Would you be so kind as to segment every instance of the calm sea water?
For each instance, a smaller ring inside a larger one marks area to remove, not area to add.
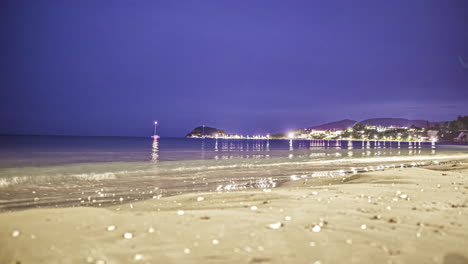
[[[142,199],[154,198],[188,192],[227,191],[254,188],[272,189],[285,181],[306,178],[313,180],[335,179],[347,173],[354,173],[361,170],[374,170],[392,166],[413,166],[439,159],[462,157],[468,156],[468,146],[438,145],[427,143],[368,141],[281,140],[199,139],[171,138],[89,137],[41,136],[0,136],[0,209],[48,206],[98,206]]]

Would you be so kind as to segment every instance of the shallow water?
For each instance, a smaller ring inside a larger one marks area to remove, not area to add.
[[[261,188],[267,191],[286,181],[304,179],[320,182],[332,179],[340,179],[346,174],[360,171],[384,169],[389,167],[422,165],[435,161],[468,157],[468,146],[438,145],[425,142],[420,143],[363,141],[284,140],[194,139],[171,138],[77,137],[1,136],[0,141],[0,209],[5,210],[11,209],[47,206],[99,206],[165,196],[189,192],[229,191],[253,188]]]

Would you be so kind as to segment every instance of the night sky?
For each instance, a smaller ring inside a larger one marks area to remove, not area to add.
[[[119,0],[107,1],[1,0],[0,5],[0,134],[39,134],[141,136],[151,135],[154,119],[160,122],[159,130],[161,136],[183,136],[196,126],[203,124],[242,134],[281,132],[293,128],[304,127],[347,118],[358,120],[379,117],[396,117],[437,121],[450,120],[468,113],[468,0],[338,1],[261,1],[253,0],[239,1],[142,1]]]

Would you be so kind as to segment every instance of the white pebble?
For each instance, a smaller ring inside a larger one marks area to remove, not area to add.
[[[368,229],[367,228],[367,227],[364,223],[362,226],[361,224],[361,229],[364,230]]]
[[[139,261],[143,259],[143,256],[140,254],[135,254],[134,256],[134,260],[137,261]]]
[[[180,210],[176,213],[180,216],[181,216],[185,214],[183,210]]]
[[[320,225],[315,225],[312,229],[312,231],[316,233],[321,231],[321,229]]]
[[[156,230],[152,227],[151,226],[148,230],[149,233],[154,233],[155,231]]]
[[[268,227],[272,229],[278,229],[284,225],[280,222],[276,222],[276,223],[269,224]]]
[[[185,248],[184,251],[185,254],[190,254],[190,252],[191,252],[189,248]]]
[[[11,235],[13,236],[11,237],[18,237],[20,235],[20,231],[16,230],[14,230]]]
[[[287,221],[291,221],[292,219],[292,217],[290,216],[285,216],[285,220]]]
[[[252,206],[251,205],[250,210],[255,211],[258,209],[257,206]]]
[[[111,225],[107,227],[107,231],[113,231],[117,228],[116,227],[115,225]]]
[[[204,197],[199,197],[198,196],[197,201],[203,201],[204,199]]]
[[[213,245],[218,245],[219,244],[219,240],[215,239],[213,239],[212,242]]]
[[[133,238],[133,234],[128,232],[124,233],[123,237],[126,239],[132,239]]]

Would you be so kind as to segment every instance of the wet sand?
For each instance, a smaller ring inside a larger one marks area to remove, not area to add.
[[[0,213],[0,263],[225,263],[448,263],[468,263],[468,161],[458,161],[440,165],[362,173],[341,178],[333,184],[318,185],[310,179],[289,182],[273,189],[201,194],[189,194],[135,202],[104,208],[81,207],[77,208],[36,209]]]

